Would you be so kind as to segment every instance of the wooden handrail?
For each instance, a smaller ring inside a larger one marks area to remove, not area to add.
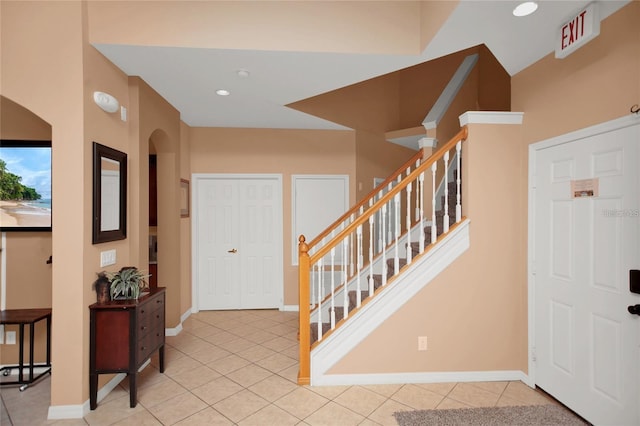
[[[329,253],[329,251],[351,233],[360,225],[366,222],[370,216],[379,210],[382,206],[388,202],[411,182],[412,182],[423,172],[433,165],[433,163],[440,159],[443,155],[454,147],[458,141],[466,140],[468,131],[465,125],[456,135],[440,148],[424,162],[403,179],[399,184],[395,186],[367,210],[316,252],[310,258],[310,265],[315,263]]]
[[[417,161],[423,157],[423,149],[420,149],[417,153],[396,170],[384,181],[372,190],[355,205],[329,226],[317,236],[308,244],[309,248],[313,247],[317,244],[334,229],[336,228],[350,216],[355,213],[371,199],[383,188],[390,183],[397,180],[397,177],[406,171],[406,169],[412,167]]]

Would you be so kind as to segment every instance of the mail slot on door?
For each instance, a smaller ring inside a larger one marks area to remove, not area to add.
[[[629,278],[630,292],[640,294],[640,270],[630,270],[629,273]]]

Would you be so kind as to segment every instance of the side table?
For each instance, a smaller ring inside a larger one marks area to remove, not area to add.
[[[44,309],[13,309],[0,311],[0,325],[19,325],[19,360],[17,365],[10,365],[0,368],[4,376],[8,376],[12,368],[18,368],[18,381],[4,381],[0,382],[0,386],[17,384],[21,385],[19,390],[23,391],[31,384],[46,374],[50,374],[51,370],[51,323],[52,311],[49,307]],[[46,363],[34,364],[34,339],[35,323],[46,319]],[[24,331],[26,323],[28,324],[30,333],[29,340],[29,364],[25,368],[24,361]],[[45,367],[45,370],[34,376],[34,367]],[[24,378],[24,370],[27,367],[29,371],[28,378]]]

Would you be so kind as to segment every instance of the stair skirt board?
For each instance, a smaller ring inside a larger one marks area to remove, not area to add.
[[[521,381],[531,387],[535,386],[528,375],[522,371],[514,370],[500,370],[496,371],[430,372],[414,372],[392,373],[368,374],[353,374],[327,375],[323,376],[311,386],[331,386],[354,385],[402,384],[437,383],[474,382],[515,381]]]
[[[339,377],[334,375],[330,376],[325,375],[332,367],[362,341],[383,322],[399,309],[459,256],[469,248],[469,219],[465,219],[442,240],[424,255],[412,263],[410,269],[399,278],[403,285],[396,285],[399,281],[390,286],[381,294],[361,306],[350,319],[340,327],[336,328],[331,334],[322,340],[322,344],[312,350],[310,357],[311,368],[310,375],[311,385],[326,384],[327,377]]]

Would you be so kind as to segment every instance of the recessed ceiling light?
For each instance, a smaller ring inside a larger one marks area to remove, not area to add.
[[[250,74],[248,70],[242,69],[240,69],[237,71],[237,75],[240,77],[244,78],[248,78]]]
[[[531,14],[537,10],[538,6],[537,2],[532,1],[528,1],[520,4],[513,10],[513,15],[519,17],[523,17]]]
[[[230,95],[230,92],[228,90],[222,89],[218,89],[217,91],[216,89],[216,94],[220,96],[226,96]]]

